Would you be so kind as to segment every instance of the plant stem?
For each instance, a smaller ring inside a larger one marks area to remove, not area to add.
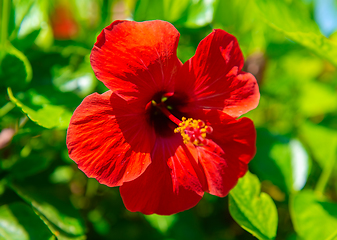
[[[11,102],[6,103],[1,109],[0,107],[0,117],[3,117],[5,115],[15,107],[15,104]]]
[[[4,52],[5,48],[6,49],[7,40],[8,36],[8,20],[9,0],[2,0],[2,7],[1,22],[1,26],[0,49],[0,64],[2,60],[5,53]]]

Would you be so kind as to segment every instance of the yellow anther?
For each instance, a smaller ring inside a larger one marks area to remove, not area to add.
[[[184,116],[181,123],[179,123],[179,127],[178,127],[173,131],[176,133],[180,133],[182,137],[185,144],[189,142],[190,142],[197,146],[203,145],[207,143],[206,134],[212,132],[212,128],[206,125],[202,120],[198,120],[191,118],[186,119]]]

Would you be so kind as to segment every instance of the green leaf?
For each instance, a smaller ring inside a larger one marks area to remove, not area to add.
[[[293,196],[290,203],[290,211],[294,227],[299,236],[307,240],[329,240],[336,239],[337,235],[337,204],[322,200],[318,199],[312,191],[308,190],[299,193]]]
[[[44,190],[33,188],[29,186],[25,186],[11,183],[10,186],[18,195],[33,207],[36,212],[54,234],[59,238],[59,235],[65,236],[65,238],[74,239],[83,239],[85,232],[84,221],[76,209],[68,202],[62,200],[52,193],[47,191],[46,189]]]
[[[31,21],[31,25],[28,28],[24,27],[22,27],[22,23],[24,19],[29,13],[34,3],[34,0],[24,0],[26,1],[20,0],[16,0],[18,1],[12,1],[13,21],[13,25],[12,27],[14,28],[10,36],[10,41],[14,40],[18,37],[18,32],[21,31],[30,32],[34,24],[33,25]]]
[[[337,44],[334,42],[328,39],[320,33],[318,26],[310,19],[309,10],[299,1],[293,1],[275,0],[271,1],[267,0],[255,0],[256,6],[261,11],[262,16],[271,27],[283,33],[287,37],[311,50],[323,58],[326,59],[336,66],[337,66]]]
[[[23,51],[32,46],[34,42],[38,36],[41,30],[42,29],[36,29],[26,35],[22,36],[19,37],[21,38],[17,38],[12,41],[12,44],[16,47],[22,51]]]
[[[156,1],[146,0],[138,0],[135,7],[134,12],[134,19],[137,21],[145,20],[162,19],[171,22],[175,22],[179,20],[182,16],[190,4],[190,0],[183,0],[179,1],[173,0],[174,1],[160,0]]]
[[[31,81],[32,77],[32,68],[30,63],[26,56],[21,52],[9,44],[5,52],[5,57],[1,60],[0,73],[1,85],[18,88],[21,88],[27,85]]]
[[[71,235],[63,231],[60,231],[60,229],[46,218],[46,217],[39,212],[35,210],[35,212],[43,221],[48,227],[51,232],[56,236],[58,240],[86,240],[86,236],[85,235],[77,236]]]
[[[38,216],[34,212],[29,206],[23,203],[19,202],[15,202],[8,205],[4,205],[0,207],[0,239],[11,240],[40,240],[55,239],[55,238]]]
[[[53,85],[58,88],[62,92],[73,92],[82,97],[84,97],[93,92],[98,82],[93,72],[89,60],[81,64],[76,71],[73,70],[73,66],[69,65],[62,68],[57,68],[53,69]],[[79,51],[74,47],[72,48],[68,47],[71,52]]]
[[[265,193],[260,193],[260,183],[257,177],[249,172],[247,172],[245,176],[240,179],[236,187],[230,192],[229,197],[229,210],[231,215],[238,224],[243,228],[252,234],[259,239],[274,239],[276,235],[278,220],[278,216],[276,207],[273,201],[270,196]]]
[[[310,117],[322,115],[328,113],[332,113],[337,111],[337,97],[335,89],[326,85],[322,83],[311,81],[313,82],[307,82],[302,84],[301,89],[301,94],[299,98],[299,109],[306,117]]]
[[[136,21],[151,20],[158,19],[159,16],[163,16],[163,12],[162,14],[163,8],[163,2],[159,0],[160,1],[151,1],[153,2],[150,9],[149,4],[152,2],[149,0],[138,0],[136,3],[133,15],[134,20]]]
[[[301,125],[299,130],[300,134],[310,149],[313,156],[323,170],[326,167],[331,167],[332,163],[330,162],[334,162],[334,157],[336,153],[337,147],[337,131],[326,127],[313,124],[314,123],[306,122]]]
[[[134,14],[134,20],[139,21],[159,19],[165,20],[175,24],[182,25],[192,28],[201,27],[206,25],[212,22],[213,18],[214,8],[218,0],[198,0],[194,1],[186,0],[160,0],[156,1],[146,0],[138,0],[135,7]]]
[[[218,1],[216,0],[200,0],[198,1],[192,1],[192,3],[188,11],[187,19],[185,25],[186,27],[193,28],[201,27],[211,23],[213,20],[214,10],[216,5]]]
[[[16,1],[16,7],[18,12],[16,21],[18,26],[21,26],[14,33],[11,37],[15,37],[22,38],[31,34],[35,31],[40,30],[38,36],[34,38],[34,43],[38,46],[44,49],[48,49],[52,45],[53,41],[53,35],[51,27],[49,23],[50,23],[50,5],[51,5],[49,1],[39,1],[29,0],[25,1],[19,0],[21,1]]]
[[[12,166],[9,171],[10,171],[11,176],[17,178],[21,179],[35,174],[46,169],[49,165],[52,159],[49,158],[40,154],[40,155],[36,154],[32,154],[27,157],[22,157],[17,161]]]
[[[283,136],[273,135],[267,131],[258,128],[257,133],[257,153],[250,165],[254,171],[259,176],[261,180],[268,180],[278,187],[284,192],[289,194],[293,191],[302,189],[306,182],[308,176],[309,162],[308,154],[299,141],[295,139],[289,139]]]
[[[144,216],[145,218],[151,225],[153,227],[159,231],[165,234],[170,227],[174,224],[177,219],[176,220],[176,215],[167,216],[163,216],[154,214],[150,215],[146,215]]]
[[[73,112],[69,110],[70,106],[74,107],[79,104],[79,98],[77,98],[73,95],[69,93],[62,93],[52,89],[53,88],[45,88],[37,90],[37,88],[29,90],[23,93],[18,94],[15,96],[10,88],[8,88],[8,94],[11,101],[21,108],[23,112],[27,114],[30,119],[38,124],[43,127],[48,128],[66,129],[68,126]]]

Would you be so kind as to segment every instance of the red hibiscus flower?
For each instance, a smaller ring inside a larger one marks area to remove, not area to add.
[[[108,186],[120,186],[120,193],[127,210],[150,214],[154,213],[168,215],[189,209],[197,204],[205,192],[222,197],[226,196],[247,170],[247,165],[254,155],[256,134],[252,121],[247,118],[236,118],[257,106],[259,99],[259,92],[255,78],[250,74],[241,71],[244,61],[236,38],[222,30],[215,30],[201,41],[194,56],[183,65],[176,56],[179,37],[179,33],[169,22],[159,21],[136,22],[130,21],[115,21],[100,33],[91,53],[91,64],[96,75],[110,90],[101,95],[96,93],[87,96],[73,114],[67,134],[67,144],[70,157],[88,177],[96,178],[99,182]]]

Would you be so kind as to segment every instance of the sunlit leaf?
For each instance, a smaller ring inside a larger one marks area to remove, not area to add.
[[[229,210],[231,215],[238,224],[243,228],[252,234],[259,239],[274,239],[276,235],[278,220],[278,216],[276,207],[273,201],[270,196],[265,193],[260,193],[260,183],[257,177],[249,172],[247,172],[245,176],[241,179],[239,181],[236,187],[230,192],[229,199]]]
[[[17,0],[12,2],[13,6],[13,10],[15,11],[15,27],[19,29],[22,22],[25,17],[29,12],[31,8],[34,3],[34,0]]]
[[[331,240],[336,239],[337,235],[337,204],[333,203],[323,200],[317,199],[317,198],[312,191],[306,190],[294,195],[290,204],[290,211],[294,227],[299,236],[307,240]]]
[[[166,233],[169,228],[173,225],[176,220],[176,216],[175,215],[167,216],[162,216],[154,214],[150,215],[146,215],[144,216],[147,221],[155,228],[159,231],[163,233]]]
[[[15,202],[8,205],[4,205],[0,207],[0,239],[11,240],[50,240],[55,238],[43,222],[34,212],[31,207],[23,203],[19,202]]]
[[[307,82],[302,85],[302,93],[299,98],[300,104],[300,111],[306,116],[310,117],[320,115],[337,111],[337,95],[335,89],[329,87],[321,83],[315,82]]]
[[[137,0],[134,11],[134,20],[138,21],[145,20],[161,19],[169,21],[174,22],[178,20],[189,5],[189,0],[176,1],[176,0],[171,1],[163,0],[154,1],[148,0]],[[172,14],[166,14],[170,12]]]
[[[24,15],[20,18],[21,22],[19,24],[20,27],[18,33],[18,38],[22,38],[35,31],[40,29],[38,36],[34,39],[35,44],[42,48],[46,49],[50,47],[53,41],[53,36],[51,27],[49,23],[50,22],[49,18],[48,9],[51,1],[29,1],[28,4],[22,4],[25,9],[22,11],[26,11]],[[29,4],[30,6],[27,10],[26,7]],[[22,2],[24,1],[19,1]]]
[[[156,19],[160,19],[165,20],[177,24],[192,28],[204,26],[212,22],[213,18],[214,8],[217,0],[198,0],[194,1],[186,0],[160,0],[156,1],[146,0],[138,0],[135,7],[134,14],[134,19],[137,21],[151,20]]]
[[[305,83],[313,79],[314,79],[322,73],[324,65],[324,62],[320,58],[313,55],[307,51],[293,51],[288,53],[284,55],[279,59],[277,59],[279,64],[278,68],[282,68],[280,70],[285,72],[287,76],[291,76],[294,80],[298,82]],[[279,46],[280,50],[283,48]]]
[[[46,217],[36,210],[35,211],[36,213],[43,221],[48,227],[51,232],[56,236],[58,240],[85,240],[87,239],[85,235],[77,236],[72,235],[67,233],[67,232],[62,231],[61,232],[59,228],[46,218]]]
[[[213,21],[213,16],[215,7],[218,1],[216,0],[200,0],[198,1],[192,1],[192,3],[189,9],[188,8],[188,13],[187,20],[185,24],[188,27],[192,27],[190,28],[196,27],[200,27],[210,23]]]
[[[309,11],[298,1],[293,1],[275,0],[271,1],[267,0],[255,0],[256,6],[260,9],[262,16],[270,26],[279,31],[292,40],[306,47],[325,59],[326,59],[336,66],[337,66],[337,43],[330,40],[321,34],[318,27],[310,18]]]
[[[56,236],[61,234],[66,237],[78,239],[82,239],[85,232],[84,222],[76,209],[72,206],[70,202],[66,202],[44,191],[41,191],[37,189],[26,186],[21,186],[12,183],[11,188],[21,197],[34,208],[41,218],[48,226],[53,233],[58,232]]]
[[[238,0],[233,0],[231,1],[219,1],[219,4],[214,16],[216,21],[217,22],[222,24],[223,26],[228,27],[235,31],[241,28],[242,32],[245,28],[247,29],[251,28],[253,24],[251,21],[247,21],[247,19],[253,20],[254,16],[254,10],[256,9],[252,9],[253,5],[253,4],[252,0],[246,0],[246,4],[242,4],[242,1]],[[226,10],[226,14],[222,14],[225,12]],[[246,19],[243,18],[246,17]]]
[[[49,88],[44,89],[39,92],[36,91],[36,89],[31,89],[23,93],[18,94],[15,96],[9,87],[8,92],[11,101],[14,103],[26,113],[31,120],[42,126],[46,128],[50,128],[65,129],[68,127],[72,113],[65,105],[73,105],[78,103],[79,99],[76,99],[72,94],[62,93]]]
[[[335,159],[334,159],[337,149],[337,131],[321,126],[309,122],[305,122],[300,129],[300,133],[303,138],[310,149],[312,153],[314,158],[318,163],[323,170],[326,166],[331,167]]]
[[[55,69],[53,72],[54,77],[53,79],[53,83],[60,91],[65,92],[76,92],[79,96],[84,97],[93,92],[98,82],[92,70],[89,60],[80,65],[78,69],[74,72],[72,66],[67,66],[60,69]],[[75,51],[78,49],[74,47],[71,51]]]
[[[34,0],[29,0],[25,1],[21,0],[16,0],[18,1],[12,1],[15,20],[15,28],[14,30],[9,37],[9,39],[14,46],[18,49],[22,51],[23,51],[32,45],[41,31],[41,25],[35,25],[34,21],[29,22],[31,23],[30,25],[22,26],[23,21],[27,15],[29,15],[33,5],[34,5]]]

